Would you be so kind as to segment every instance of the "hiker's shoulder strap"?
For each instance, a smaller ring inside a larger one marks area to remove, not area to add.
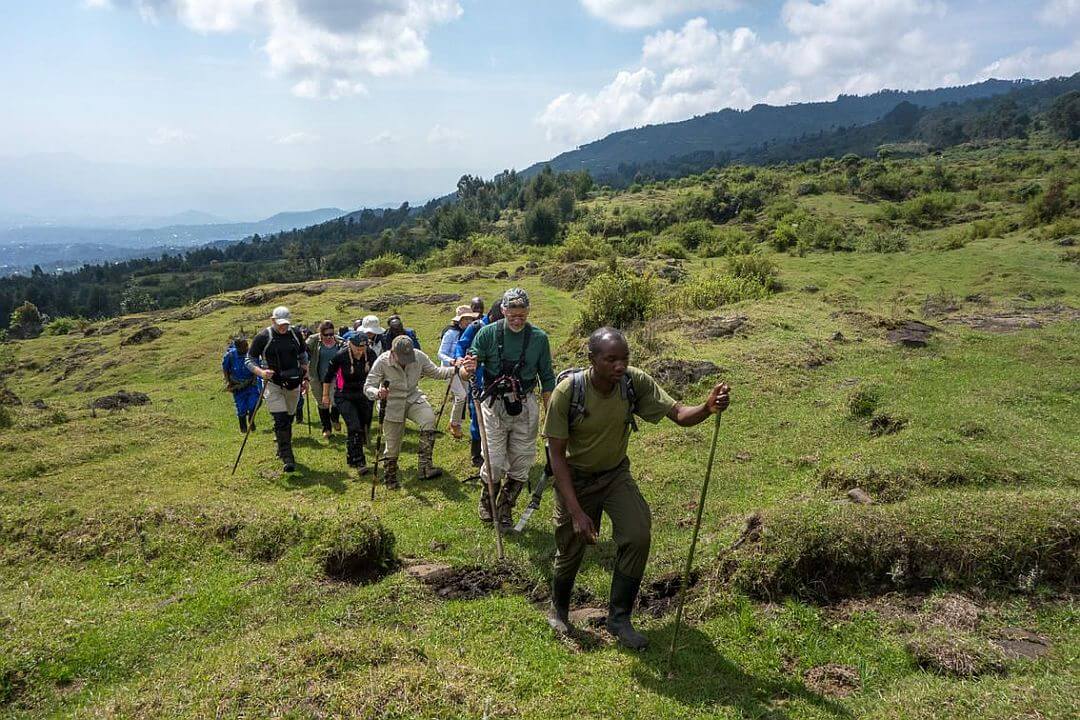
[[[570,404],[568,416],[568,425],[572,426],[579,420],[585,417],[587,412],[585,406],[586,384],[585,370],[577,369],[570,374],[571,386]]]
[[[526,355],[532,333],[532,328],[531,324],[526,323],[525,327],[523,331],[522,345],[517,365],[515,370],[519,370],[525,365]]]
[[[627,423],[634,431],[638,430],[635,415],[638,408],[638,399],[634,388],[633,379],[630,373],[626,372],[622,377],[621,386],[621,392],[623,399],[627,401],[628,405],[627,416]]]

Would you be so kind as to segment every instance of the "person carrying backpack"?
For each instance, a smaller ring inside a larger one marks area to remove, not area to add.
[[[443,366],[450,366],[454,364],[454,351],[462,332],[476,317],[468,305],[462,305],[457,307],[455,316],[449,325],[444,330],[441,338],[438,356]],[[450,381],[449,390],[454,397],[449,424],[451,435],[456,439],[462,439],[461,424],[465,413],[468,390],[464,381],[459,375],[455,375]]]
[[[367,425],[369,425],[372,412],[372,402],[365,394],[364,386],[369,372],[377,358],[373,350],[368,346],[366,336],[361,332],[352,336],[346,346],[333,356],[322,374],[321,399],[323,405],[329,405],[331,396],[334,397],[335,408],[345,420],[348,434],[346,448],[347,464],[358,469],[360,475],[366,474],[368,470],[364,453],[364,445]]]
[[[247,366],[245,361],[248,350],[248,340],[240,336],[236,336],[223,356],[222,367],[226,388],[233,396],[241,433],[247,433],[249,424],[252,431],[255,430],[254,414],[262,387],[262,383]]]
[[[414,349],[420,350],[421,346],[414,328],[406,328],[401,317],[397,314],[393,314],[388,319],[388,325],[383,342],[384,348],[389,349],[394,339],[399,336],[403,335],[407,336],[412,340]]]
[[[479,314],[479,318],[471,323],[463,330],[454,350],[453,357],[457,359],[467,355],[477,332],[483,327],[503,318],[501,303],[496,302],[487,314],[483,314],[483,300],[478,297],[472,300],[471,309]],[[473,397],[469,394],[467,398],[467,404],[470,416],[471,457],[473,466],[479,468],[483,465],[480,436],[476,416],[476,409]],[[483,375],[482,368],[477,368],[476,381],[478,387],[483,387]]]
[[[569,608],[572,590],[586,547],[597,542],[602,512],[610,517],[616,551],[606,628],[623,646],[640,650],[648,646],[648,639],[634,629],[630,617],[645,569],[651,542],[651,513],[631,474],[627,450],[631,431],[637,428],[635,416],[653,424],[666,417],[684,428],[696,425],[729,407],[729,387],[724,382],[714,385],[704,403],[690,408],[676,401],[645,372],[630,365],[628,342],[620,331],[607,327],[594,331],[588,340],[589,369],[566,372],[553,392],[545,425],[556,492],[554,520],[556,548],[548,622],[557,633],[570,633]]]
[[[296,412],[299,398],[307,386],[308,355],[300,333],[291,327],[291,313],[287,307],[279,306],[272,311],[271,325],[257,333],[249,348],[245,363],[251,372],[266,381],[263,393],[263,399],[273,419],[278,455],[282,462],[284,472],[292,472],[296,469],[292,446],[292,417]]]
[[[486,429],[488,457],[482,475],[491,478],[498,489],[496,499],[496,517],[492,518],[490,494],[487,483],[483,483],[478,508],[479,518],[485,522],[497,521],[504,527],[511,528],[513,507],[524,486],[536,457],[536,441],[539,429],[540,408],[534,392],[539,384],[544,408],[556,383],[548,338],[543,331],[528,323],[530,305],[527,293],[521,287],[507,290],[501,302],[504,318],[479,329],[468,352],[476,357],[478,366],[483,367],[483,391],[477,403]]]
[[[340,412],[333,400],[335,389],[333,382],[325,388],[322,379],[325,375],[332,359],[344,348],[344,344],[336,335],[333,321],[325,320],[318,325],[318,334],[313,334],[307,339],[306,347],[309,358],[308,380],[310,385],[312,396],[317,402],[323,437],[328,439],[334,431],[341,432]]]

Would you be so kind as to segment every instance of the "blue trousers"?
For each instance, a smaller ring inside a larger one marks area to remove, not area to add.
[[[241,417],[252,414],[258,402],[260,391],[257,385],[253,385],[241,390],[233,393],[237,416]]]

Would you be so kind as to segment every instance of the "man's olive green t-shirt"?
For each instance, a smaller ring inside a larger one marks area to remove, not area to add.
[[[572,396],[572,377],[567,377],[557,385],[551,397],[544,432],[547,437],[568,439],[567,459],[571,467],[586,472],[599,472],[609,470],[620,464],[626,455],[631,427],[626,423],[629,400],[623,397],[621,386],[617,384],[608,395],[602,395],[591,383],[592,369],[585,370],[585,413],[579,417],[571,429],[567,423]],[[627,367],[627,373],[632,381],[637,403],[636,415],[647,422],[656,423],[667,415],[676,401],[646,373],[634,367]]]

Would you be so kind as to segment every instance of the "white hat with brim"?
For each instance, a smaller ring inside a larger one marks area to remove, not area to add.
[[[366,333],[370,333],[380,335],[386,332],[380,325],[378,317],[375,315],[369,315],[364,317],[361,323],[360,330]]]
[[[284,306],[278,306],[273,310],[272,315],[273,320],[276,325],[291,325],[291,314],[288,308]]]

